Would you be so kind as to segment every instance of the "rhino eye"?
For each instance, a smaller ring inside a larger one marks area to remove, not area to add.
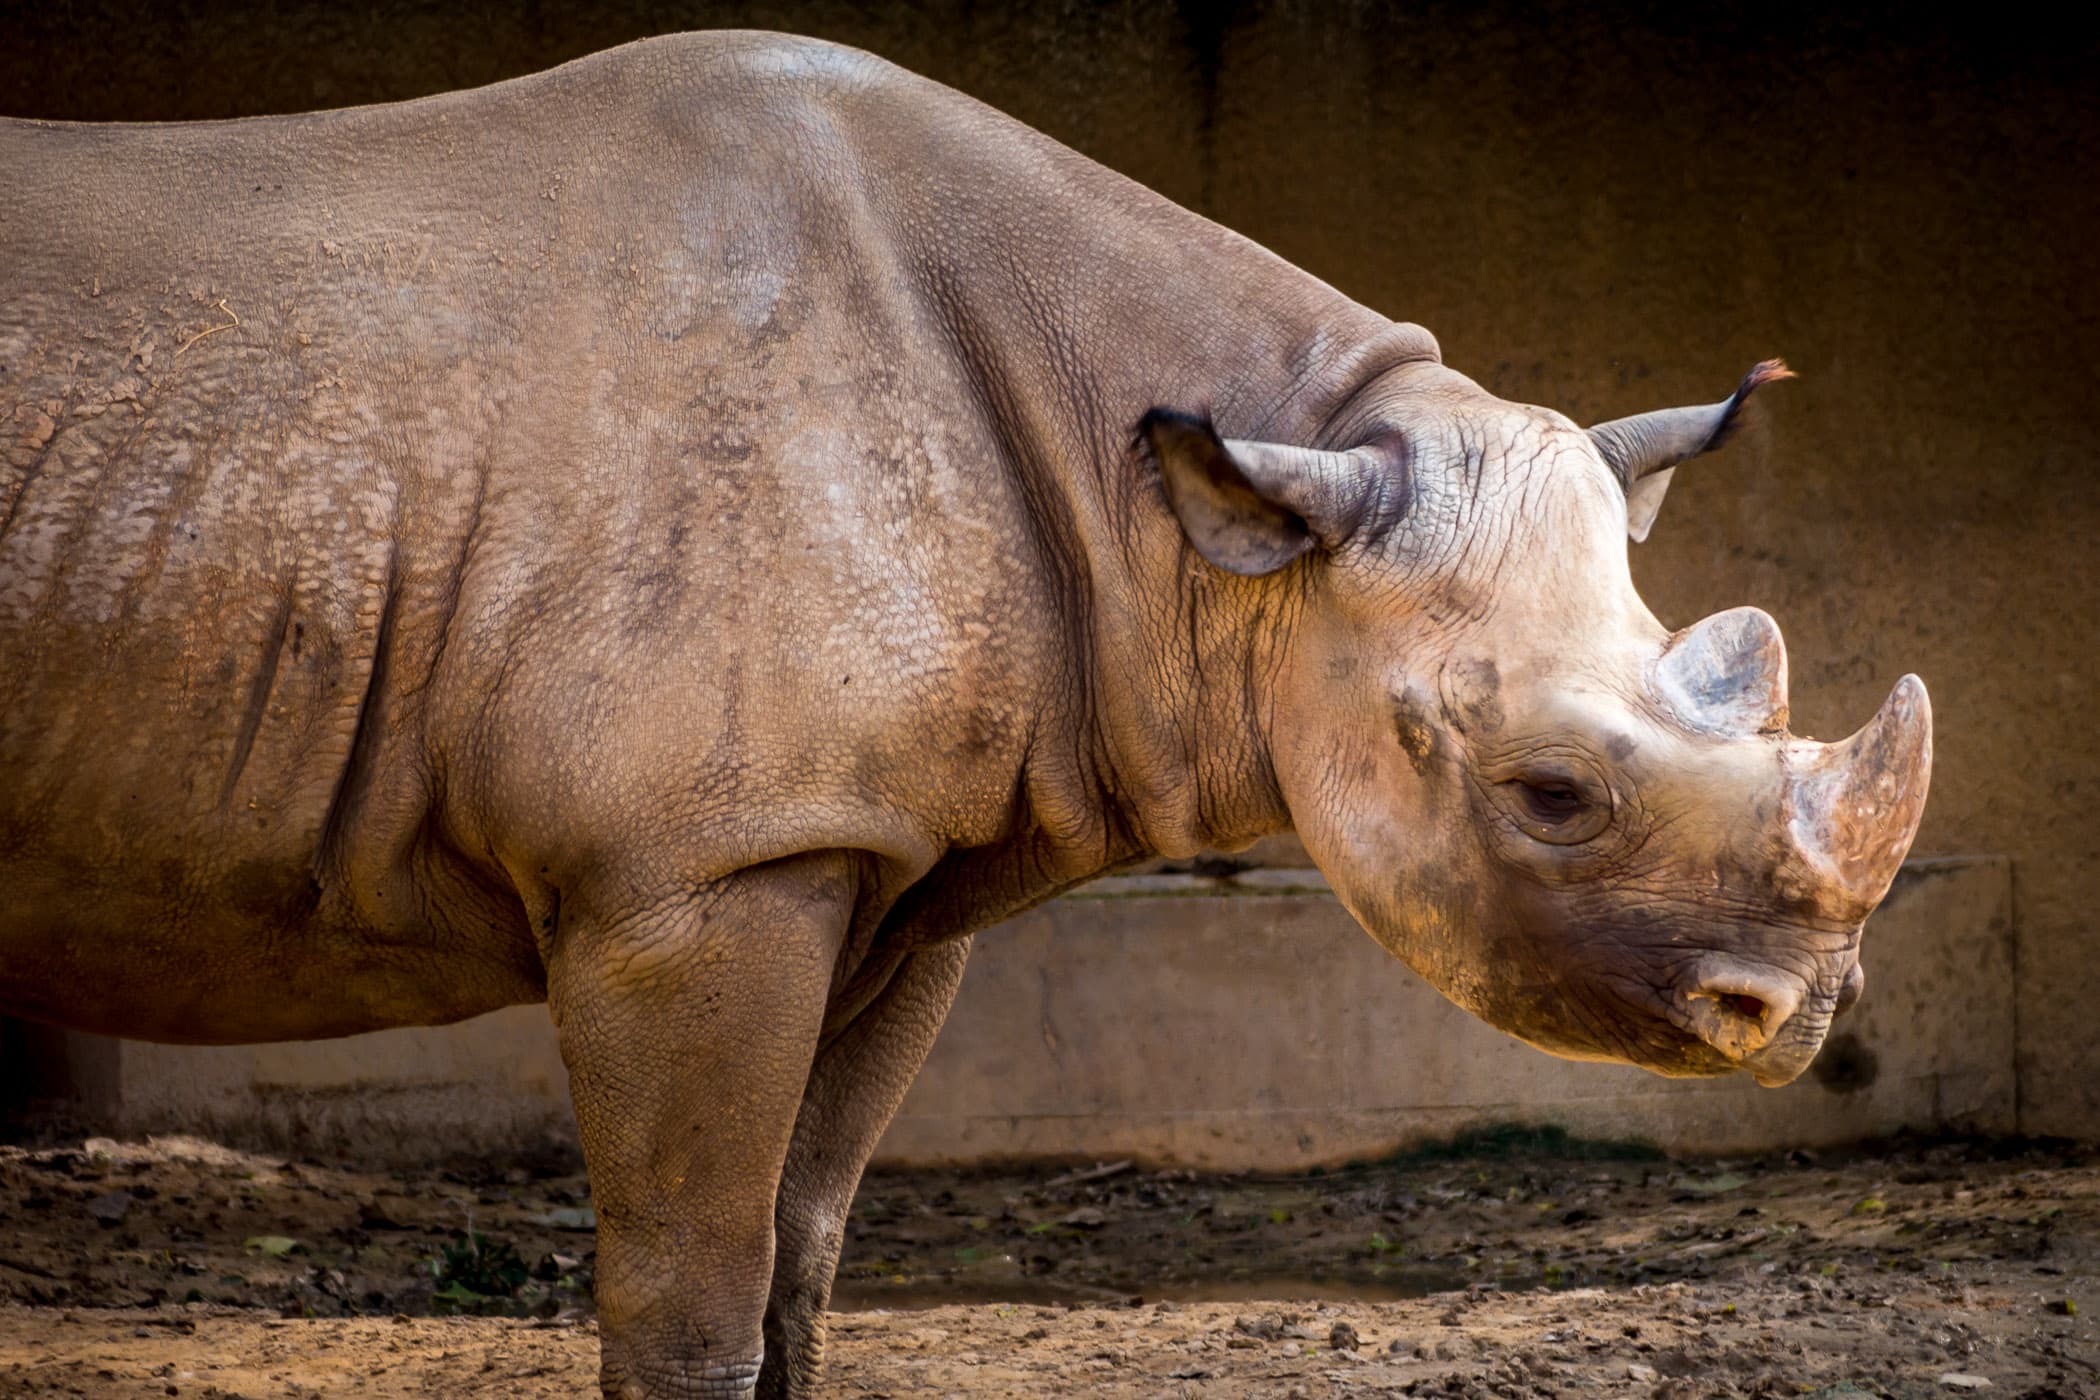
[[[1510,803],[1517,824],[1529,837],[1547,844],[1576,845],[1597,837],[1610,822],[1611,807],[1608,789],[1559,773],[1536,773],[1517,776],[1504,782],[1503,789],[1514,801]]]
[[[1575,814],[1584,806],[1581,794],[1571,785],[1556,782],[1534,783],[1526,781],[1521,784],[1524,798],[1533,815],[1543,821],[1557,823]]]

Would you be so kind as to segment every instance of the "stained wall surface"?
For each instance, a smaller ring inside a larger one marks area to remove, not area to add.
[[[857,44],[960,87],[1274,248],[1367,304],[1432,328],[1451,363],[1506,396],[1557,406],[1583,421],[1721,394],[1754,359],[1783,353],[1804,377],[1770,393],[1761,430],[1680,479],[1634,570],[1653,608],[1671,626],[1746,601],[1777,615],[1791,644],[1796,730],[1831,738],[1861,723],[1904,670],[1926,677],[1938,716],[1938,773],[1917,854],[2005,853],[2013,860],[2019,1128],[2100,1138],[2100,1060],[2089,1009],[2100,1002],[2100,832],[2093,708],[2100,595],[2100,497],[2089,425],[2100,379],[2100,191],[2092,155],[2100,130],[2094,36],[2002,6],[1938,20],[1911,6],[1832,17],[1792,8],[1157,3],[709,3],[488,4],[451,0],[104,3],[26,6],[0,26],[0,112],[85,119],[214,117],[397,98],[497,79],[652,32],[737,25],[797,30]]]
[[[1670,1081],[1635,1068],[1555,1061],[1459,1010],[1363,934],[1314,870],[1269,867],[1218,878],[1181,874],[1112,877],[1024,914],[981,937],[938,1043],[875,1153],[878,1164],[959,1165],[1008,1160],[1134,1160],[1209,1169],[1295,1170],[1356,1161],[1510,1123],[1554,1126],[1582,1137],[1642,1141],[1679,1153],[1745,1153],[1849,1143],[1906,1132],[2012,1132],[2016,1116],[2010,872],[2003,858],[1910,861],[1893,888],[1861,957],[1873,995],[1845,1016],[1809,1072],[1785,1088],[1762,1089],[1745,1077]],[[164,1046],[63,1035],[66,1054],[103,1070],[75,1088],[78,1121],[121,1135],[192,1132],[260,1148],[394,1164],[457,1157],[517,1160],[574,1150],[575,1126],[555,1032],[544,1007],[515,1007],[451,1026],[394,1030],[330,1041],[239,1047]]]

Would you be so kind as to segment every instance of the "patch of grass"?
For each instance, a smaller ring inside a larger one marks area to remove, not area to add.
[[[439,1313],[505,1314],[515,1309],[514,1297],[530,1276],[529,1268],[509,1241],[492,1241],[477,1231],[460,1243],[443,1245],[437,1265],[437,1288],[433,1295],[433,1304]]]
[[[1068,1240],[1085,1238],[1085,1231],[1055,1220],[1045,1220],[1028,1226],[1025,1231],[1026,1235]]]

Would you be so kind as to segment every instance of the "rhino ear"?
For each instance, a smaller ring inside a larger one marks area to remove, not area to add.
[[[1646,540],[1676,465],[1724,444],[1739,425],[1741,408],[1758,387],[1794,375],[1780,360],[1767,360],[1754,366],[1727,400],[1705,406],[1662,410],[1598,424],[1588,434],[1627,492],[1628,535],[1637,542]]]
[[[1638,479],[1626,492],[1629,537],[1636,543],[1645,542],[1674,474],[1674,468],[1665,468]]]
[[[1168,502],[1196,550],[1211,564],[1238,575],[1257,576],[1272,573],[1317,546],[1333,548],[1349,537],[1362,520],[1376,489],[1368,465],[1354,455],[1270,443],[1220,439],[1209,418],[1155,407],[1138,423],[1137,438],[1157,462]]]

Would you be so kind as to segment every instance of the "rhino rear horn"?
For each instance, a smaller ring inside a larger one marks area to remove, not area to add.
[[[1589,428],[1589,435],[1627,494],[1628,533],[1635,542],[1645,541],[1677,464],[1723,445],[1740,423],[1739,412],[1754,390],[1769,382],[1795,377],[1782,361],[1773,358],[1753,366],[1730,397],[1716,404],[1660,410],[1605,422]]]
[[[1315,547],[1336,548],[1357,531],[1380,493],[1374,463],[1354,453],[1337,453],[1274,443],[1221,439],[1208,417],[1154,408],[1139,423],[1136,436],[1157,461],[1167,501],[1194,547],[1211,564],[1238,575],[1257,576],[1275,572]]]

